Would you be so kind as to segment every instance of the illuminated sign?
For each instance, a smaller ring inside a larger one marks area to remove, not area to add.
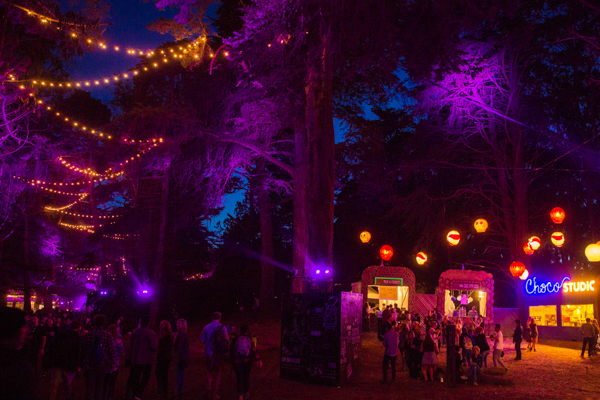
[[[595,281],[593,280],[589,281],[581,282],[568,282],[563,285],[563,291],[566,293],[577,292],[581,292],[594,291],[595,289],[594,287]]]
[[[379,277],[375,277],[375,285],[399,286],[403,286],[403,278],[399,278]]]
[[[558,293],[562,288],[564,293],[584,292],[595,291],[594,285],[595,281],[570,282],[570,277],[564,277],[561,282],[547,282],[538,284],[535,277],[527,279],[525,286],[525,290],[527,294],[545,294]]]

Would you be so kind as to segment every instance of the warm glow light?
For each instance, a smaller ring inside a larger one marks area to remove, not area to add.
[[[479,233],[483,233],[487,230],[488,226],[488,222],[484,219],[477,219],[474,224],[474,226],[475,230]]]
[[[419,252],[416,257],[417,264],[422,265],[424,265],[427,261],[427,257],[426,253],[422,252]]]
[[[574,282],[570,281],[563,284],[563,292],[565,293],[582,292],[595,291],[595,279],[590,281],[579,281]]]
[[[527,269],[526,269],[520,277],[521,280],[525,280],[529,277],[529,273]]]
[[[586,247],[585,252],[586,258],[587,256],[588,261],[593,262],[599,262],[600,260],[600,245],[596,244],[591,244]]]
[[[520,262],[516,261],[518,262],[513,262],[510,266],[510,270],[511,274],[515,277],[519,277],[523,274],[526,269],[524,264]]]
[[[371,234],[367,231],[365,231],[360,234],[360,239],[362,243],[367,243],[369,242],[371,238]]]
[[[451,230],[447,235],[447,239],[448,243],[452,246],[455,246],[459,244],[461,238],[459,232],[455,230]]]
[[[553,222],[557,224],[561,224],[563,221],[566,215],[565,216],[565,211],[561,208],[560,207],[556,207],[551,211],[550,216]]]
[[[528,255],[530,255],[534,254],[534,250],[530,245],[529,243],[526,243],[523,247],[524,252]]]
[[[565,238],[563,233],[559,232],[554,232],[551,236],[551,240],[553,244],[557,247],[561,247],[563,246],[565,242]]]
[[[385,245],[381,247],[380,251],[380,255],[382,259],[387,261],[390,260],[393,255],[393,251],[392,247],[388,245]]]
[[[541,241],[538,237],[534,236],[533,236],[528,239],[528,243],[530,247],[534,250],[538,250],[541,245]]]

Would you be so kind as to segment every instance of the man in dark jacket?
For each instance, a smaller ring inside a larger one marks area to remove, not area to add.
[[[131,333],[129,357],[131,365],[130,373],[127,384],[127,388],[126,399],[131,391],[132,398],[142,398],[143,393],[151,375],[151,367],[157,347],[156,336],[154,331],[148,328],[150,317],[145,316],[140,319],[140,326]]]
[[[93,319],[93,329],[83,336],[82,341],[80,355],[80,361],[83,368],[86,380],[86,400],[101,400],[103,393],[103,385],[106,374],[109,372],[115,362],[115,356],[117,353],[114,348],[114,342],[112,337],[109,332],[105,330],[107,320],[105,316],[101,314],[96,314]]]
[[[0,307],[0,398],[4,400],[36,400],[38,399],[34,374],[34,370],[28,361],[20,355],[19,351],[23,346],[28,333],[28,329],[26,325],[25,313],[17,308]]]
[[[514,345],[515,343],[515,347],[516,355],[515,360],[521,360],[521,344],[523,337],[523,332],[522,328],[520,324],[521,323],[520,319],[516,319],[516,327],[514,331],[513,340]]]
[[[80,333],[82,326],[80,322],[76,320],[70,323],[70,330],[63,332],[59,332],[54,340],[51,352],[51,363],[53,367],[53,381],[51,391],[50,400],[55,400],[59,385],[62,381],[65,385],[66,399],[72,399],[72,384],[73,380],[76,375],[79,365],[79,351],[81,343],[81,337]]]

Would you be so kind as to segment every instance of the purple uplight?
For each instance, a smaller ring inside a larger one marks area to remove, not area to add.
[[[320,270],[316,270],[316,274],[320,274],[321,271]]]

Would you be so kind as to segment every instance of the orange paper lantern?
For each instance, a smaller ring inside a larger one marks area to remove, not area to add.
[[[554,232],[551,237],[551,240],[554,245],[558,247],[562,247],[563,246],[565,242],[565,238],[563,233],[559,232]]]
[[[510,266],[510,270],[511,274],[515,277],[519,277],[522,276],[526,269],[524,264],[520,262],[516,261],[518,262],[513,262]]]
[[[541,241],[538,237],[534,236],[533,236],[528,239],[528,243],[530,247],[534,250],[538,250],[541,245]]]
[[[460,235],[458,231],[452,230],[447,235],[447,240],[450,245],[455,246],[460,242]]]
[[[529,243],[526,243],[523,247],[524,252],[528,255],[532,255],[534,253],[534,249],[531,247]]]
[[[385,245],[381,247],[380,251],[380,255],[382,259],[387,261],[390,260],[393,254],[393,250],[391,246],[387,245]]]
[[[563,221],[566,215],[565,216],[565,211],[561,208],[560,207],[556,207],[551,211],[550,216],[553,222],[557,224],[561,224]]]
[[[417,264],[422,265],[424,265],[427,261],[427,257],[426,253],[422,252],[419,252],[416,257]]]
[[[369,242],[371,238],[371,234],[367,231],[365,231],[360,234],[360,239],[362,243],[367,243]]]
[[[488,226],[488,222],[484,219],[477,219],[474,224],[474,226],[475,230],[479,233],[483,233],[487,230]]]
[[[588,261],[593,262],[599,262],[600,260],[600,245],[596,244],[591,244],[587,246],[585,250],[585,254],[588,259]]]

